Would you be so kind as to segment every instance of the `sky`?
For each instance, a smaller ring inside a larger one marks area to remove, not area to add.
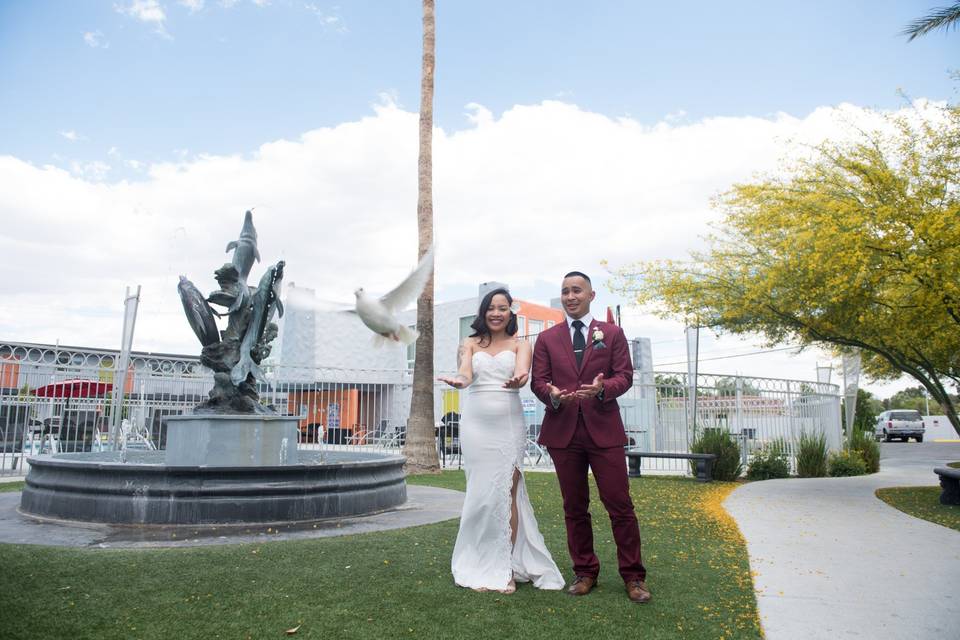
[[[140,285],[143,291],[134,345],[137,350],[192,353],[199,349],[182,315],[175,287],[182,272],[204,291],[215,288],[211,271],[228,259],[222,248],[237,235],[244,210],[253,207],[264,263],[287,260],[286,280],[316,289],[321,297],[349,301],[356,286],[386,292],[416,261],[416,170],[421,41],[419,1],[131,0],[70,2],[0,1],[0,254],[7,277],[1,282],[0,339],[117,348],[121,335],[123,290]],[[681,258],[700,247],[719,215],[710,200],[733,184],[773,171],[810,144],[877,122],[877,113],[905,109],[912,103],[956,101],[960,34],[937,32],[909,43],[899,31],[937,4],[934,0],[689,3],[525,1],[438,1],[434,158],[437,301],[474,296],[479,281],[502,280],[518,297],[546,303],[557,294],[560,275],[573,268],[592,274],[598,288],[597,310],[620,303],[627,337],[650,336],[660,368],[682,370],[684,346],[681,324],[656,318],[607,289],[604,261],[613,269],[652,258]],[[830,355],[817,350],[757,353],[763,341],[703,334],[701,371],[808,380]],[[867,384],[880,398],[913,383]]]

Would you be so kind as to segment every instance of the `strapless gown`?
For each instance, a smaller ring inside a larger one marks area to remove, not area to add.
[[[450,567],[456,584],[464,587],[504,590],[512,577],[518,582],[532,582],[535,587],[545,589],[563,589],[564,580],[543,540],[521,475],[517,488],[518,530],[515,546],[511,549],[510,516],[513,469],[521,470],[526,444],[526,428],[518,390],[502,388],[503,383],[513,375],[516,355],[511,351],[503,351],[493,356],[483,352],[476,352],[472,358],[474,381],[466,390],[459,432],[466,477],[466,496]]]

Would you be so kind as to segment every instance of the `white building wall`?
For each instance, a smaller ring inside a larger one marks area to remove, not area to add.
[[[470,298],[435,305],[434,312],[434,366],[436,374],[451,373],[457,370],[457,353],[460,341],[459,327],[461,318],[475,315],[479,305],[479,298]],[[408,325],[415,325],[416,309],[412,309],[402,313],[400,319]]]
[[[369,370],[371,380],[365,380],[362,372],[356,382],[380,380],[383,374],[374,377],[373,372],[407,371],[407,346],[396,343],[389,343],[375,348],[372,333],[354,313],[315,311],[304,306],[287,304],[284,317],[280,321],[280,330],[274,354],[279,354],[279,359],[273,362],[287,369],[302,367],[304,371],[330,369]],[[475,315],[480,302],[477,297],[434,305],[434,367],[437,374],[455,371],[459,336],[460,317]],[[411,327],[416,322],[416,309],[412,308],[399,314],[400,321]]]
[[[322,369],[338,369],[382,371],[400,371],[406,368],[405,348],[398,344],[388,344],[378,348],[374,346],[372,333],[355,314],[346,312],[315,311],[306,305],[288,304],[280,324],[280,332],[277,339],[280,344],[276,351],[281,356],[277,363],[296,376],[296,368],[311,369],[318,372],[312,375],[323,377]],[[306,298],[314,293],[309,289],[301,289],[300,294],[307,292]],[[354,382],[366,382],[362,378]]]

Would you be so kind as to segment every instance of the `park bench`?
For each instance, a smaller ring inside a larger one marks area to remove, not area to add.
[[[716,458],[716,454],[692,453],[643,452],[641,451],[627,450],[626,455],[628,459],[628,477],[641,477],[641,463],[643,458],[687,459],[695,461],[696,479],[702,482],[712,482],[712,467]]]
[[[960,469],[947,467],[939,467],[934,469],[934,472],[940,476],[940,484],[942,488],[942,492],[940,498],[940,503],[946,505],[960,505]]]

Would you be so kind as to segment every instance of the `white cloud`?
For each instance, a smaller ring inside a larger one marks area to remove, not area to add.
[[[76,142],[85,139],[85,137],[72,130],[64,130],[59,132],[62,137],[72,142]]]
[[[70,164],[71,173],[81,178],[94,182],[100,182],[106,179],[107,175],[111,169],[110,165],[101,161],[82,162],[73,160]]]
[[[92,32],[84,32],[83,35],[84,42],[89,46],[93,48],[109,48],[109,42],[103,41],[104,35],[100,30],[97,30]]]
[[[183,317],[176,291],[178,274],[187,274],[204,292],[216,287],[211,272],[228,259],[223,247],[238,233],[244,210],[254,207],[263,261],[252,274],[281,258],[287,260],[287,279],[317,290],[319,297],[349,301],[356,285],[383,292],[409,271],[416,258],[416,180],[418,116],[389,100],[375,105],[367,118],[305,133],[299,139],[270,141],[247,155],[217,156],[189,153],[175,161],[145,166],[141,182],[106,182],[111,167],[104,163],[74,164],[69,172],[0,155],[0,210],[5,212],[0,247],[10,271],[1,281],[0,336],[15,340],[111,346],[120,338],[123,289],[128,285],[144,285],[135,347],[155,351],[196,352],[195,340]],[[476,283],[493,280],[507,281],[518,296],[546,302],[555,292],[558,275],[576,267],[593,273],[603,305],[621,303],[602,287],[601,259],[616,267],[641,259],[683,258],[720,215],[709,207],[711,196],[761,171],[773,171],[791,143],[815,142],[845,130],[842,120],[872,127],[875,116],[854,106],[823,107],[800,119],[783,113],[770,117],[710,118],[695,122],[643,124],[628,118],[613,118],[550,100],[541,104],[516,106],[497,116],[481,105],[470,105],[469,128],[450,133],[437,129],[434,136],[434,192],[438,300],[450,299],[448,292],[475,291]],[[773,365],[754,358],[716,362],[747,373],[812,378],[816,353],[795,357],[780,353]],[[680,336],[678,326],[625,307],[624,321],[628,334],[669,341]],[[655,362],[665,362],[683,343],[654,348]],[[749,351],[755,346],[724,337],[723,349]]]
[[[130,5],[114,5],[115,10],[120,13],[145,23],[153,25],[156,32],[160,35],[169,38],[169,34],[165,29],[166,14],[163,8],[157,0],[131,0]]]
[[[338,7],[334,7],[329,11],[324,9],[313,3],[305,3],[304,8],[315,15],[324,29],[336,32],[342,34],[348,33],[349,31],[342,17],[337,14]]]
[[[178,0],[178,4],[187,8],[192,13],[198,12],[203,9],[204,5],[204,0]]]

